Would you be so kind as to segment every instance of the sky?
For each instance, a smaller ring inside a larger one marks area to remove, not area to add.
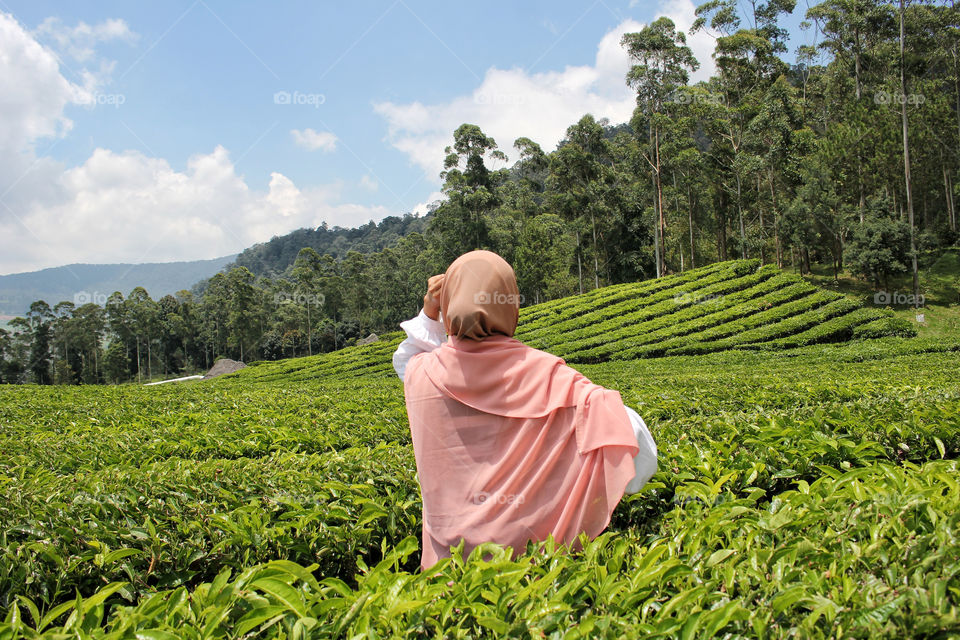
[[[630,64],[619,38],[664,14],[686,32],[695,17],[691,0],[490,1],[481,3],[404,0],[350,2],[306,1],[267,3],[239,0],[97,1],[0,0],[0,275],[74,263],[163,262],[225,256],[301,227],[331,226],[354,227],[392,215],[423,214],[440,197],[443,152],[460,123],[478,124],[514,162],[513,140],[526,135],[551,152],[569,127],[586,113],[618,123],[628,121],[636,100],[623,80]],[[706,79],[713,73],[713,34],[702,32],[686,38],[701,66],[691,81]],[[791,32],[788,59],[816,34],[798,29],[808,4],[802,0],[784,24]]]

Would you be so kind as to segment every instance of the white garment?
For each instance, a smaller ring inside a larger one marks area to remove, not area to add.
[[[430,351],[441,346],[447,340],[442,318],[435,320],[428,317],[422,309],[417,316],[400,324],[408,336],[398,347],[393,356],[393,367],[403,381],[407,363],[411,357],[419,353]],[[637,493],[647,483],[657,470],[657,450],[656,445],[643,419],[632,409],[624,405],[638,442],[639,452],[634,458],[635,476],[625,488],[625,494]]]

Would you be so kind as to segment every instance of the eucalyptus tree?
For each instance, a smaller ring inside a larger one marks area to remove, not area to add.
[[[86,384],[95,384],[101,380],[102,346],[106,327],[105,310],[98,305],[93,303],[86,303],[73,310],[70,322],[72,326],[76,351],[80,359],[80,381]]]
[[[126,379],[137,372],[138,363],[133,362],[133,353],[136,348],[134,344],[136,340],[133,328],[133,320],[130,314],[130,310],[121,291],[115,291],[108,298],[105,305],[105,313],[108,327],[113,337],[109,345],[113,350],[111,366],[116,367],[119,360],[117,353],[118,349],[122,348],[123,356],[126,360],[125,373],[121,378]]]
[[[335,349],[343,345],[339,339],[339,334],[336,329],[338,321],[342,319],[342,309],[344,305],[345,282],[341,270],[341,263],[329,254],[325,254],[320,258],[318,284],[324,297],[323,302],[323,309],[326,315],[331,318],[334,329],[331,333]]]
[[[760,166],[745,148],[748,124],[755,115],[768,86],[786,69],[786,65],[776,55],[785,51],[786,31],[777,23],[781,14],[793,12],[795,0],[769,0],[765,3],[749,2],[750,12],[745,16],[750,26],[741,29],[742,20],[735,0],[712,0],[697,7],[695,20],[690,30],[692,34],[708,28],[718,33],[714,57],[719,74],[716,84],[723,99],[714,119],[708,123],[715,137],[730,149],[730,161],[726,171],[733,182],[732,193],[737,212],[741,258],[747,258],[749,245],[746,232],[744,182]]]
[[[228,272],[226,279],[228,294],[228,304],[227,325],[229,333],[228,344],[237,347],[241,361],[252,352],[256,353],[256,345],[261,334],[259,319],[260,303],[263,291],[255,286],[255,277],[246,267],[235,267]]]
[[[54,368],[54,384],[71,384],[75,381],[76,375],[81,369],[80,355],[76,352],[76,324],[71,322],[75,306],[72,301],[61,301],[52,308],[53,317],[51,321],[52,345]]]
[[[492,160],[506,163],[507,157],[498,147],[494,139],[485,135],[477,125],[464,123],[454,133],[454,144],[445,148],[444,169],[439,176],[444,180],[443,191],[449,199],[435,211],[429,230],[436,237],[448,263],[466,251],[485,247],[487,243],[487,224],[484,216],[497,205],[497,187],[504,177],[500,171],[492,171],[484,164],[487,156]]]
[[[581,232],[584,221],[589,220],[589,228],[592,238],[592,254],[594,265],[594,286],[599,287],[599,263],[600,249],[597,239],[597,216],[602,213],[602,204],[595,198],[596,184],[602,177],[604,162],[609,163],[607,144],[602,126],[588,113],[567,129],[565,138],[550,159],[550,174],[547,180],[547,206],[572,224],[575,234],[577,250],[579,292],[583,293],[582,256],[582,245]]]
[[[866,157],[871,147],[868,137],[874,129],[870,121],[872,114],[871,104],[876,96],[868,87],[875,86],[880,65],[877,59],[877,46],[883,36],[881,25],[888,20],[888,12],[878,0],[825,0],[807,10],[806,18],[816,24],[823,38],[816,47],[820,50],[826,52],[832,57],[831,64],[836,73],[831,78],[844,87],[852,80],[853,86],[853,98],[839,101],[840,116],[847,126],[851,126],[854,135],[850,135],[850,144],[856,155],[856,185],[858,196],[858,208],[860,223],[864,223],[864,211],[868,188],[869,170]]]
[[[160,308],[143,287],[135,287],[124,302],[127,309],[127,315],[131,322],[131,328],[136,341],[137,361],[137,372],[138,382],[142,380],[141,344],[145,345],[147,352],[147,378],[152,377],[152,347],[154,340],[158,333]]]
[[[226,274],[219,272],[208,280],[208,285],[203,293],[201,314],[203,319],[201,331],[205,345],[205,367],[211,366],[215,357],[226,355],[228,331],[230,291]]]
[[[303,304],[306,308],[306,326],[308,354],[312,356],[312,338],[313,330],[312,309],[321,306],[323,301],[319,291],[319,284],[322,268],[322,258],[312,247],[305,247],[300,250],[293,266],[292,273],[296,283],[297,296],[296,301]]]
[[[26,319],[31,338],[28,369],[37,384],[45,385],[52,383],[51,372],[51,361],[50,350],[52,335],[52,322],[54,315],[48,304],[41,300],[31,303]]]
[[[685,33],[676,30],[674,22],[666,17],[661,17],[643,28],[640,32],[625,34],[620,41],[634,63],[627,74],[627,84],[637,91],[637,109],[643,113],[647,129],[647,146],[643,155],[649,170],[652,182],[655,219],[654,230],[655,261],[657,278],[664,274],[665,268],[665,240],[666,223],[664,216],[662,174],[663,162],[661,158],[661,130],[669,124],[669,115],[665,113],[669,101],[677,102],[678,89],[686,85],[689,79],[689,73],[698,70],[699,64],[686,43]]]
[[[784,76],[780,76],[768,89],[757,114],[750,122],[748,132],[753,152],[762,162],[762,170],[756,174],[757,181],[765,183],[769,197],[769,209],[772,219],[775,261],[778,267],[783,267],[783,249],[780,227],[781,208],[785,202],[789,202],[800,180],[800,165],[812,134],[809,130],[804,129],[795,90]],[[765,199],[758,197],[758,212],[761,237],[761,261],[766,263],[763,238],[766,227],[764,219]],[[761,190],[758,183],[758,196]]]

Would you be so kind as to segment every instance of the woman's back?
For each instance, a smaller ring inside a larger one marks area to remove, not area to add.
[[[449,548],[464,539],[465,553],[486,540],[512,546],[516,554],[522,552],[528,540],[543,540],[551,533],[556,540],[572,544],[581,532],[596,536],[607,526],[611,514],[635,473],[633,457],[637,452],[637,440],[625,413],[607,412],[619,402],[619,393],[598,387],[564,365],[552,369],[545,358],[540,370],[553,370],[548,381],[532,373],[532,361],[548,355],[519,344],[527,373],[546,383],[535,402],[505,405],[500,397],[481,404],[482,396],[455,397],[464,390],[447,384],[437,373],[463,364],[464,353],[450,344],[411,359],[405,377],[405,395],[424,506],[424,568],[449,554]],[[496,349],[484,349],[483,361],[473,365],[484,368],[487,378],[497,378],[502,370],[514,369],[514,376],[522,376],[516,361],[502,360],[501,370],[493,360],[498,356]],[[553,389],[553,399],[542,392]]]
[[[495,253],[475,250],[455,260],[444,275],[431,278],[424,308],[417,318],[400,324],[409,335],[394,354],[394,364],[403,382],[423,501],[423,568],[429,567],[463,539],[466,553],[483,541],[512,546],[519,555],[530,540],[543,540],[549,535],[571,545],[582,532],[593,538],[607,526],[612,512],[630,483],[640,478],[638,416],[626,410],[618,392],[595,385],[556,356],[532,348],[513,338],[518,316],[520,298],[512,268]]]

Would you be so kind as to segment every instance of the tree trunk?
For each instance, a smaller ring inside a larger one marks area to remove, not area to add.
[[[774,218],[773,223],[775,244],[776,262],[778,268],[783,269],[783,252],[779,236],[778,221],[779,217],[776,204],[772,168],[768,168],[768,177],[770,189],[772,209]]]
[[[677,187],[677,183],[676,172],[672,172],[675,200],[675,209],[678,216],[680,212],[679,199],[679,192]],[[678,246],[680,254],[681,262],[681,273],[684,269],[684,256],[682,246],[682,238],[678,240]]]
[[[741,181],[738,173],[736,173],[737,193],[737,205],[739,220],[739,226],[741,245],[741,258],[746,260],[748,256],[746,246],[745,228],[744,224],[742,206],[742,196]]]
[[[949,228],[955,232],[957,227],[956,222],[956,210],[953,192],[952,180],[950,178],[949,174],[947,174],[947,189],[948,211],[949,216],[948,221]]]
[[[659,210],[656,192],[656,184],[657,182],[655,173],[652,174],[652,179],[654,191],[654,233],[655,265],[655,270],[656,278],[660,278],[662,274],[661,269],[660,240],[659,235],[660,226],[659,225]]]
[[[905,72],[904,59],[905,37],[904,12],[904,0],[900,0],[899,5],[900,9],[899,24],[900,29],[899,44],[900,65],[901,117],[903,141],[903,153],[905,180],[905,192],[907,203],[908,222],[910,227],[910,238],[911,260],[913,280],[913,290],[915,302],[915,307],[919,307],[919,285],[917,255],[914,226],[914,213],[912,195],[910,171],[909,138],[908,128]]]
[[[687,189],[688,199],[688,218],[690,247],[690,255],[691,269],[695,269],[695,252],[693,214],[693,203],[689,184]]]
[[[860,37],[859,30],[855,28],[854,33],[855,48],[854,52],[855,72],[855,86],[856,98],[859,103],[861,96],[861,68],[860,45]]]
[[[865,190],[862,172],[862,159],[860,156],[859,146],[858,145],[857,160],[857,168],[859,191],[859,199],[858,203],[859,219],[860,225],[864,224],[865,216]]]
[[[728,261],[728,252],[726,232],[726,217],[725,212],[726,200],[721,192],[719,204],[717,211],[718,218],[717,223],[717,238],[718,254],[721,261]]]
[[[953,205],[954,205],[952,195],[947,168],[945,163],[941,158],[942,175],[943,175],[945,194],[945,202],[949,226],[951,230],[955,230],[955,221]]]
[[[760,203],[761,179],[759,173],[756,176],[756,189],[758,200],[759,226],[760,244],[760,251],[761,265],[766,265],[765,246],[763,208],[764,207]]]
[[[581,246],[579,232],[579,228],[576,231],[576,240],[577,246],[576,250],[577,256],[578,275],[579,289],[579,293],[583,294],[582,264],[581,257]]]
[[[593,240],[594,258],[595,268],[595,289],[599,287],[599,277],[598,254],[598,249],[596,231],[595,215],[592,211],[591,214],[592,232]]]
[[[958,66],[957,45],[955,44],[953,48],[952,53],[954,60],[954,74],[955,96],[955,100],[957,120],[958,135],[960,135],[960,69]]]
[[[659,143],[657,127],[651,126],[649,130],[649,138],[653,159],[651,163],[651,172],[654,202],[654,233],[656,278],[662,277],[665,270],[665,245],[663,241],[663,203],[660,179]]]

